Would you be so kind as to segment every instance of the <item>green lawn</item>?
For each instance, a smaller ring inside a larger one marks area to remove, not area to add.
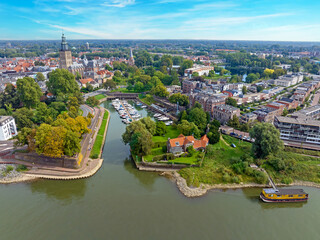
[[[103,137],[106,127],[108,116],[108,111],[105,111],[101,125],[99,131],[98,131],[96,139],[90,154],[90,158],[98,158],[101,150],[102,145]]]
[[[167,138],[177,138],[179,136],[180,132],[178,129],[172,126],[167,126],[167,133],[163,136],[153,136],[152,138],[153,142],[165,142],[169,139]]]
[[[106,97],[104,94],[101,94],[93,96],[98,100],[100,100]]]

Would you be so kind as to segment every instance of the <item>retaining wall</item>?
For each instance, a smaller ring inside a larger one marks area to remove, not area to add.
[[[24,161],[36,164],[43,165],[58,167],[68,168],[72,168],[73,169],[78,168],[78,158],[74,157],[52,158],[34,153],[35,152],[29,153],[17,153],[19,152],[15,153],[15,159]]]

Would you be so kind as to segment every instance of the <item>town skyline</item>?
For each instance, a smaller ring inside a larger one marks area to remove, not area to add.
[[[44,0],[31,1],[33,2],[7,3],[0,3],[2,13],[0,18],[7,25],[0,27],[2,33],[1,40],[54,40],[62,31],[68,34],[68,39],[147,39],[166,39],[215,40],[281,41],[297,41],[316,42],[320,41],[320,27],[317,13],[320,3],[316,1],[306,1],[310,4],[299,0],[278,2],[274,1],[210,1],[200,0],[196,1],[166,0],[153,1],[121,0],[101,1],[83,0],[79,1],[69,0],[50,1]]]

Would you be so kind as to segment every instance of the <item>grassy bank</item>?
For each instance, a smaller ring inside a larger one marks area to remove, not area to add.
[[[281,183],[288,184],[296,180],[307,181],[318,183],[320,183],[320,159],[314,157],[301,155],[301,154],[293,152],[282,151],[275,156],[269,156],[264,159],[254,159],[251,154],[251,143],[240,140],[223,134],[222,138],[224,139],[213,145],[209,145],[203,163],[202,167],[196,168],[185,168],[180,171],[181,176],[186,179],[188,185],[198,186],[202,183],[213,185],[213,184],[230,183],[265,183],[267,180],[263,173],[249,167],[249,163],[254,163],[266,169],[276,183]],[[230,146],[232,143],[237,146],[234,148]]]
[[[90,154],[90,158],[96,159],[97,157],[98,159],[101,149],[101,148],[103,144],[103,137],[107,124],[108,117],[109,113],[108,111],[105,111],[101,125],[97,134],[97,136],[95,142],[93,146]]]
[[[93,96],[98,100],[100,100],[106,97],[105,95],[101,94]]]

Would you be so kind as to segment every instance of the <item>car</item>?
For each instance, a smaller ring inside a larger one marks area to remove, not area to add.
[[[236,148],[236,145],[232,143],[231,146],[231,147]]]

